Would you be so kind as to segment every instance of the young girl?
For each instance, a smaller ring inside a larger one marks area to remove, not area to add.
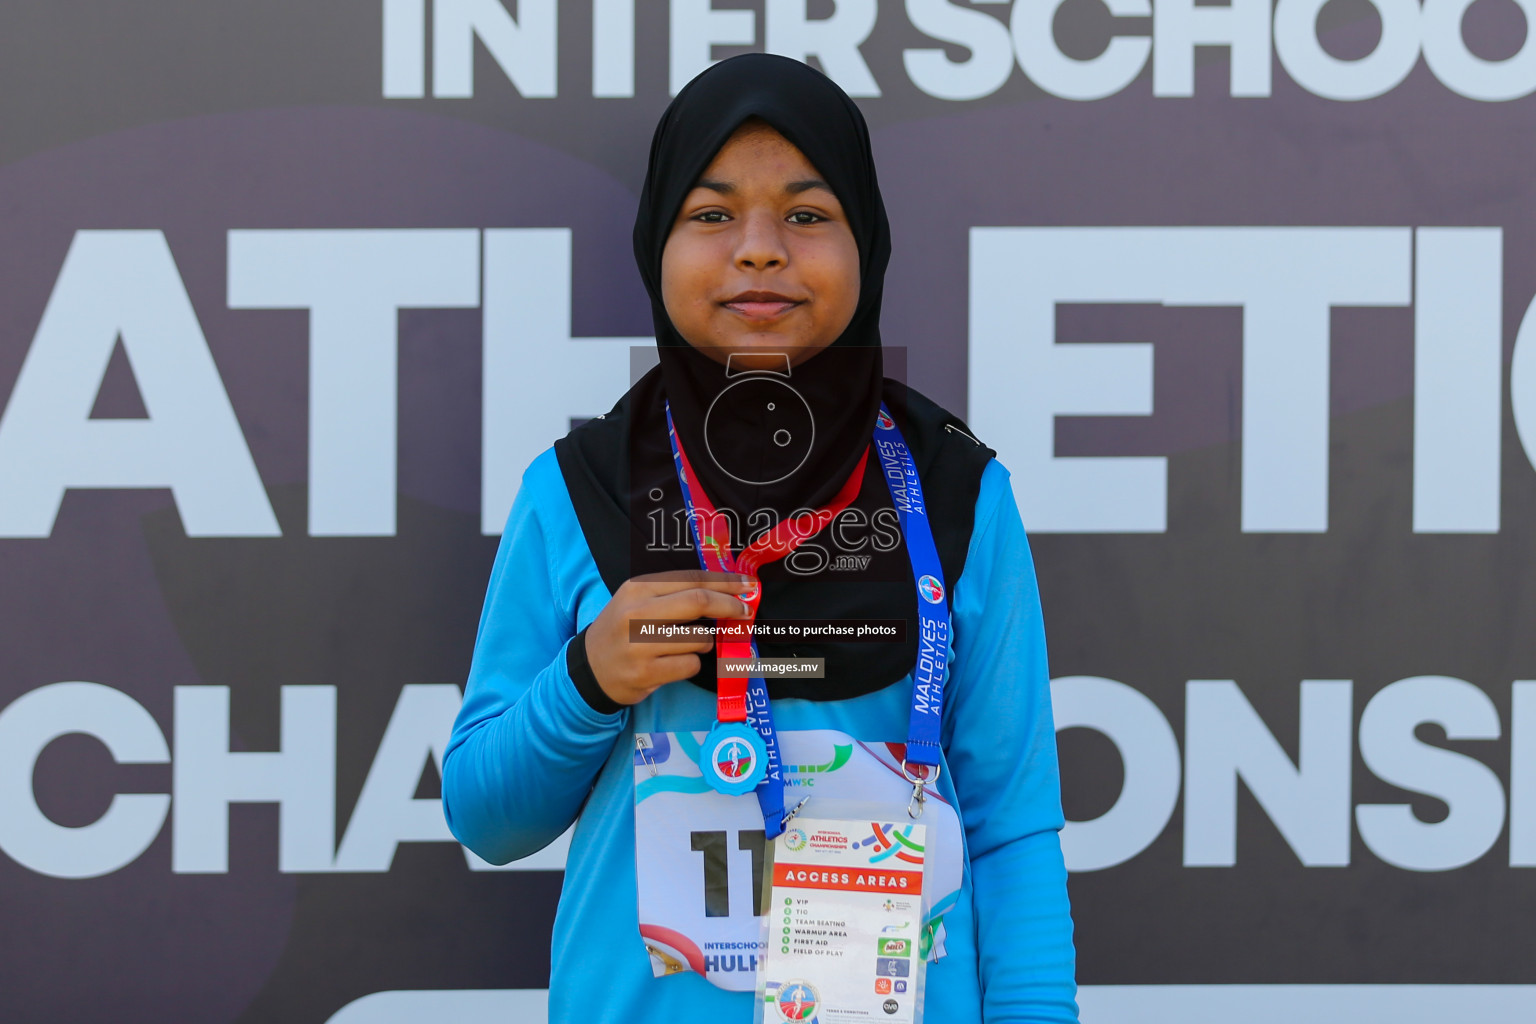
[[[796,825],[860,806],[871,861],[903,835],[905,864],[922,868],[921,914],[902,942],[908,903],[888,898],[851,926],[899,936],[880,940],[881,972],[862,979],[879,1020],[1076,1021],[1072,931],[1058,831],[1063,825],[1041,613],[1031,559],[1006,472],[953,415],[883,375],[878,321],[890,236],[862,115],[835,83],[797,61],[755,53],[718,63],[678,94],[657,127],[634,233],[636,259],[652,300],[660,362],[609,413],[574,430],[530,466],[512,510],[490,580],[466,696],[446,754],[442,800],[454,835],[482,857],[499,864],[540,850],[576,821],[553,938],[550,1020],[722,1022],[817,1018],[817,979],[760,979],[781,941],[761,925],[764,866],[816,842]],[[690,637],[652,642],[656,625],[752,618],[782,631],[747,643]],[[822,676],[743,679],[717,670],[716,656],[821,659]],[[901,627],[898,639],[861,642],[788,632],[790,622]]]

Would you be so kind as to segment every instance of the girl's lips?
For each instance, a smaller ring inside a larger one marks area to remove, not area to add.
[[[723,303],[726,307],[751,320],[772,320],[798,304],[789,300],[769,301],[746,300]]]

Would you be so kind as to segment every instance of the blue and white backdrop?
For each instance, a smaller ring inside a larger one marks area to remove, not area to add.
[[[8,0],[0,20],[0,1020],[365,1024],[540,1019],[562,849],[494,870],[452,843],[437,807],[438,764],[466,671],[496,534],[532,455],[621,393],[650,324],[627,240],[649,132],[668,97],[712,59],[760,48],[813,61],[859,99],[870,120],[895,233],[885,339],[908,350],[908,380],[967,419],[1009,466],[1036,553],[1050,639],[1086,1021],[1530,1021],[1536,1010],[1536,324],[1536,3],[1526,0],[718,0],[344,0],[220,5],[201,0]]]

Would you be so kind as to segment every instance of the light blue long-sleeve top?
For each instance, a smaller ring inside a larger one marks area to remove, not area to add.
[[[581,697],[567,670],[566,644],[600,613],[611,596],[590,553],[552,448],[526,472],[496,555],[466,691],[445,756],[442,798],[453,835],[486,860],[500,864],[538,851],[576,822],[553,933],[550,1010],[554,1024],[648,1021],[750,1024],[754,996],[720,989],[691,972],[656,979],[638,929],[632,764],[635,732],[706,731],[714,723],[714,696],[689,683],[675,683],[614,714],[599,713]],[[1077,1022],[1072,928],[1059,835],[1063,820],[1042,616],[1031,556],[1006,470],[993,459],[983,472],[967,556],[960,580],[950,582],[954,634],[941,733],[948,769],[937,784],[962,821],[966,857],[959,904],[945,916],[948,954],[927,971],[927,1020],[939,1022]],[[773,711],[779,730],[835,729],[867,742],[900,741],[906,734],[912,677],[858,698],[825,702],[776,700]]]

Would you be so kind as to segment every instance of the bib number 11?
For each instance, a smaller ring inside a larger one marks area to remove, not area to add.
[[[703,899],[706,918],[730,917],[730,904],[728,832],[721,831],[691,831],[690,845],[693,852],[703,854]],[[752,915],[759,918],[762,914],[763,886],[765,851],[765,831],[759,830],[737,830],[736,844],[738,851],[749,851],[751,855],[753,906]]]

